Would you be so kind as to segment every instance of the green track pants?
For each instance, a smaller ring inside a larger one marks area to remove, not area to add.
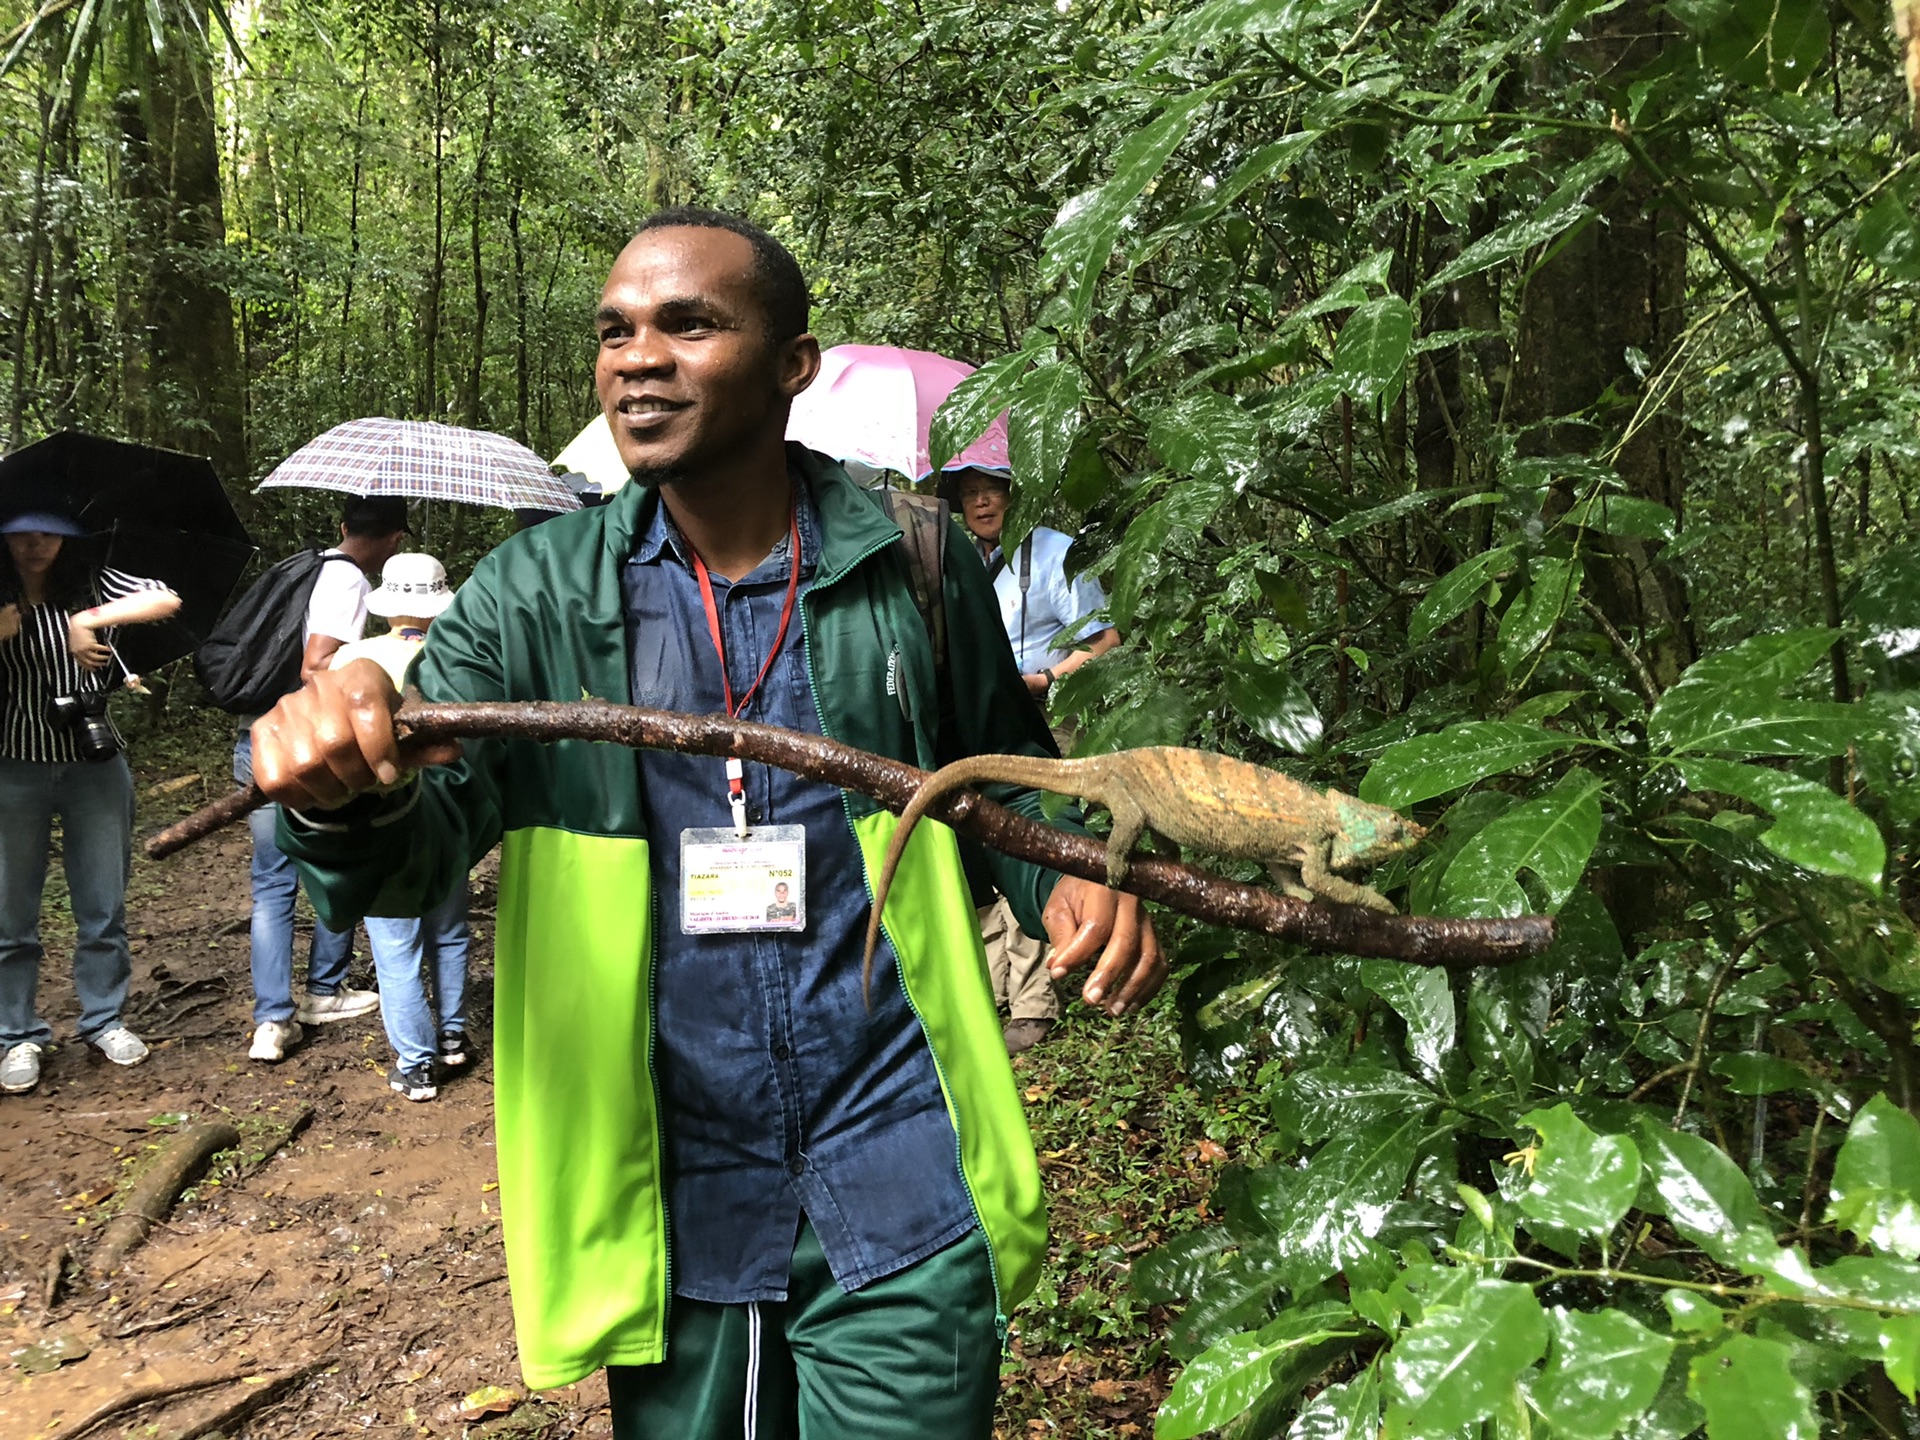
[[[609,1366],[608,1375],[615,1440],[991,1440],[1000,1353],[991,1265],[985,1239],[978,1229],[920,1262],[849,1295],[836,1284],[812,1228],[803,1224],[794,1252],[786,1301],[725,1306],[675,1297],[671,1305],[666,1362],[653,1366]]]

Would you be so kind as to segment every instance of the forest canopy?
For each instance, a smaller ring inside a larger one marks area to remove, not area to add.
[[[54,0],[10,30],[0,95],[0,374],[9,446],[75,425],[210,453],[263,543],[285,550],[316,525],[317,502],[247,493],[288,452],[339,420],[379,413],[496,429],[553,455],[592,414],[590,312],[609,261],[646,213],[675,202],[739,209],[780,234],[812,276],[820,339],[932,348],[979,365],[935,428],[949,454],[1010,405],[1016,536],[1042,520],[1078,534],[1073,563],[1101,577],[1123,645],[1060,687],[1082,751],[1185,743],[1252,759],[1414,814],[1433,838],[1375,881],[1415,913],[1559,916],[1560,940],[1542,959],[1474,973],[1306,954],[1262,938],[1176,925],[1183,977],[1168,1012],[1196,1081],[1258,1100],[1257,1143],[1218,1184],[1209,1219],[1131,1266],[1141,1304],[1182,1306],[1164,1342],[1183,1367],[1157,1435],[1440,1436],[1908,1435],[1920,1376],[1920,962],[1913,841],[1920,814],[1920,152],[1907,76],[1920,74],[1912,0],[1714,0],[1388,5],[1360,0],[1217,0],[1162,9],[1096,0],[796,0],[792,3],[265,0],[221,13],[192,0]],[[450,516],[435,543],[465,557],[500,538],[491,521]]]

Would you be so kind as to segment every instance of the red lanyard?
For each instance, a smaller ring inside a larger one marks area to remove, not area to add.
[[[734,719],[741,718],[770,670],[784,641],[795,608],[800,570],[800,543],[796,504],[790,512],[790,576],[780,621],[771,647],[753,683],[736,704],[727,665],[724,639],[709,570],[696,550],[693,555],[694,568],[701,590],[710,637],[720,661],[727,716]],[[736,756],[726,760],[729,800],[737,833],[744,838],[747,830],[742,765]]]

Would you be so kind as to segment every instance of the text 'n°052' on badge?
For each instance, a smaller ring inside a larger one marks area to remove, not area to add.
[[[688,934],[803,930],[806,924],[805,828],[796,824],[756,827],[743,836],[730,827],[684,829],[681,833],[681,931]]]

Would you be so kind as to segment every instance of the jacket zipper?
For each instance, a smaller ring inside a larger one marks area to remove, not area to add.
[[[955,1113],[955,1165],[985,1245],[995,1297],[995,1328],[1003,1348],[1006,1342],[1011,1322],[1004,1308],[997,1258],[965,1165],[961,1143],[959,1107],[936,1048],[928,1040],[928,1049],[945,1097]],[[799,603],[802,622],[803,659],[810,692],[823,733],[830,739],[837,739],[829,728],[826,709],[821,701],[811,660],[811,635],[809,602],[821,586],[811,585]],[[903,994],[925,1038],[926,1029],[923,1016],[907,984],[899,950],[882,919],[882,930],[893,949]],[[895,541],[886,541],[869,548],[848,565],[832,583],[836,583],[860,565]],[[857,848],[860,844],[847,793],[842,789],[843,814]],[[873,901],[872,880],[864,861],[860,871],[871,905]],[[901,689],[903,700],[905,687],[903,674]]]
[[[661,1345],[663,1361],[666,1357],[670,1315],[673,1299],[673,1256],[671,1207],[666,1192],[663,1161],[665,1144],[655,1057],[658,1026],[657,999],[657,936],[662,917],[662,908],[658,885],[652,883],[650,872],[649,882],[653,926],[649,936],[648,953],[648,987],[649,1037],[647,1051],[647,1071],[655,1109],[654,1124],[656,1151],[656,1171],[660,1178],[657,1187],[661,1193],[660,1210],[662,1226],[665,1279],[662,1307]]]

